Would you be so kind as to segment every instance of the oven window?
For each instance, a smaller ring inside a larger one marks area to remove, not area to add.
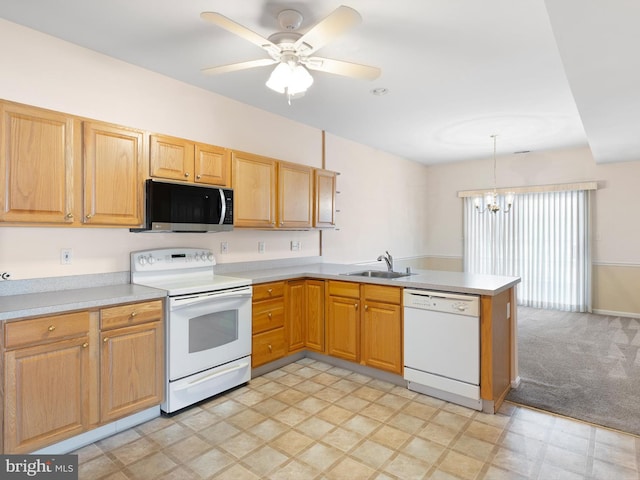
[[[207,314],[189,319],[189,353],[194,353],[205,350],[216,348],[238,340],[238,310],[229,310]]]

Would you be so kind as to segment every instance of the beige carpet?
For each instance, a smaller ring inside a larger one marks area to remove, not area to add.
[[[509,393],[506,400],[635,434],[640,435],[640,357],[637,352],[640,347],[640,321],[636,319],[611,316],[553,311],[518,307],[518,342],[521,385]]]

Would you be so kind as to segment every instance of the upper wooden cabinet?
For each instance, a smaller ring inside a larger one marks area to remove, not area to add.
[[[232,183],[234,191],[235,218],[234,223],[236,227],[303,229],[312,227],[313,169],[308,166],[285,162],[244,152],[232,152]]]
[[[312,205],[313,181],[312,168],[304,165],[282,162],[278,162],[278,228],[310,228],[312,225]]]
[[[225,148],[162,135],[150,135],[150,175],[154,177],[222,186],[229,186],[229,175],[230,153]]]
[[[234,190],[234,226],[241,227],[276,228],[276,196],[277,164],[276,160],[248,153],[233,151],[232,156],[232,186]]]
[[[88,224],[136,226],[142,223],[144,148],[144,132],[127,128],[95,122],[83,122],[84,168],[84,208],[82,222]]]
[[[0,221],[16,223],[127,226],[134,227],[142,224],[142,187],[144,162],[144,135],[142,131],[80,119],[72,116],[39,108],[5,102],[0,102],[2,113],[1,129],[0,180],[5,193],[0,198]]]
[[[73,117],[60,113],[23,105],[0,101],[1,121],[0,183],[2,190],[0,197],[0,220],[6,222],[26,222],[59,224],[72,223],[79,207],[75,197],[74,174],[79,176],[79,170],[73,163],[79,159],[79,149],[75,134],[78,124]]]
[[[335,228],[335,216],[336,208],[335,204],[336,192],[336,181],[337,173],[326,170],[314,169],[314,205],[313,226],[317,228]]]

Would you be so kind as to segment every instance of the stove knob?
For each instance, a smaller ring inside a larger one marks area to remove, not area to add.
[[[214,261],[214,255],[212,253],[208,253],[207,258],[207,260],[211,262]]]
[[[146,258],[144,256],[140,256],[138,259],[139,264],[141,265],[145,265],[147,262]]]
[[[156,260],[151,254],[148,259],[148,263],[151,265],[155,263],[156,261]]]

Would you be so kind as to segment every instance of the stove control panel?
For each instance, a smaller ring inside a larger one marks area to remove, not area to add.
[[[181,248],[177,249],[158,249],[134,252],[131,253],[131,272],[157,271],[212,268],[216,263],[214,255],[211,251],[206,249],[186,248]]]

